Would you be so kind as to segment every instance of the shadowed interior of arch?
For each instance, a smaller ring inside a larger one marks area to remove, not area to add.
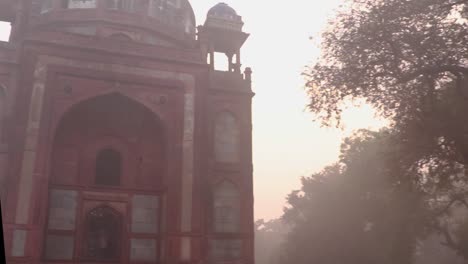
[[[88,212],[86,217],[85,230],[85,246],[84,250],[85,258],[96,260],[104,260],[102,261],[118,259],[120,252],[119,248],[120,246],[120,242],[122,218],[120,214],[109,206],[100,206]]]
[[[164,175],[165,159],[165,152],[163,127],[156,115],[143,105],[131,99],[117,93],[113,93],[92,98],[78,104],[68,111],[62,119],[57,129],[54,142],[52,163],[51,180],[52,184],[82,184],[103,186],[117,186],[124,187],[135,186],[143,188],[161,188]]]
[[[118,186],[120,185],[121,179],[122,163],[122,159],[121,154],[117,151],[111,148],[104,148],[97,154],[96,163],[95,182],[97,185]]]

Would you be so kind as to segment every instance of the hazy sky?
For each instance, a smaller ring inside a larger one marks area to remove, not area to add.
[[[304,81],[301,75],[305,65],[310,64],[318,55],[320,51],[315,40],[311,42],[310,37],[317,38],[342,0],[305,0],[283,1],[249,0],[225,0],[242,16],[245,23],[244,30],[251,34],[242,51],[243,64],[253,68],[253,89],[256,94],[253,107],[254,145],[255,217],[268,219],[278,217],[282,214],[286,196],[293,190],[300,188],[300,177],[310,175],[337,160],[341,141],[344,135],[349,135],[354,128],[376,128],[385,122],[375,120],[373,112],[368,106],[348,111],[345,115],[345,131],[321,128],[319,123],[314,123],[312,114],[305,111],[307,99],[303,89]],[[198,1],[191,0],[199,24],[204,23],[206,14],[210,7],[219,1],[206,0]]]
[[[285,202],[285,198],[292,190],[300,188],[300,176],[308,176],[329,164],[337,160],[342,138],[356,128],[375,128],[381,126],[383,122],[374,120],[370,107],[364,107],[346,112],[345,123],[346,127],[344,131],[333,129],[320,128],[320,124],[312,122],[313,116],[305,111],[307,99],[302,87],[304,83],[301,73],[306,65],[311,63],[318,55],[320,51],[317,45],[309,38],[318,36],[325,26],[333,11],[343,0],[329,0],[323,1],[313,0],[276,1],[258,0],[225,0],[243,17],[245,24],[244,30],[251,34],[242,51],[243,64],[253,68],[253,88],[255,93],[253,113],[254,133],[254,173],[255,195],[255,217],[268,219],[280,216]],[[219,1],[207,0],[191,0],[197,19],[197,24],[203,24],[207,11]],[[4,39],[7,33],[5,25],[0,25],[0,39]]]

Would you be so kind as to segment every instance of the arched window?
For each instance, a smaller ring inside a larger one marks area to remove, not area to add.
[[[99,152],[97,156],[96,163],[96,169],[95,182],[97,185],[118,186],[120,185],[122,166],[122,158],[120,153],[112,149],[108,148],[109,149],[104,149]]]
[[[84,257],[89,260],[107,261],[118,260],[120,256],[121,231],[122,223],[120,214],[111,208],[105,206],[94,209],[87,214],[85,226]]]
[[[240,195],[238,190],[235,185],[229,182],[225,181],[216,187],[214,191],[213,208],[214,227],[214,231],[218,233],[235,233],[240,231]]]
[[[234,115],[228,112],[222,112],[217,116],[215,123],[214,148],[214,152],[216,161],[226,163],[235,163],[239,161],[239,155],[240,133],[237,121]]]

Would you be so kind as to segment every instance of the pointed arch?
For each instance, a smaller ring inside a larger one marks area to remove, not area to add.
[[[214,232],[219,233],[237,233],[240,231],[241,207],[241,196],[239,190],[235,184],[229,181],[224,181],[215,186],[213,193],[213,226]]]
[[[79,107],[92,101],[99,100],[103,98],[114,97],[118,97],[131,102],[145,109],[146,111],[151,113],[155,122],[159,123],[162,129],[166,128],[164,124],[168,121],[164,119],[164,115],[155,108],[152,108],[150,102],[145,101],[140,98],[136,98],[132,96],[122,92],[113,90],[108,90],[103,92],[91,95],[86,95],[81,97],[77,97],[71,102],[67,105],[59,112],[57,117],[54,121],[53,129],[54,133],[53,137],[55,138],[57,130],[59,129],[61,124],[68,115],[74,111]]]
[[[162,188],[166,175],[167,141],[164,126],[157,115],[142,104],[118,93],[111,93],[80,101],[68,109],[58,122],[54,131],[54,142],[51,162],[51,184],[64,184],[75,185],[79,183],[94,186],[101,188],[112,187],[127,188],[133,185],[143,188]]]
[[[240,156],[239,150],[240,148],[240,131],[238,121],[234,114],[227,111],[223,111],[218,114],[215,120],[214,137],[214,154],[216,162],[227,163],[235,163],[239,162]]]

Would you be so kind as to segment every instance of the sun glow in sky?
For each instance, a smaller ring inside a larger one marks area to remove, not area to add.
[[[327,21],[333,14],[333,9],[337,8],[343,0],[330,0],[324,1],[312,0],[277,1],[255,0],[226,0],[225,2],[235,9],[242,16],[245,23],[244,30],[251,34],[242,51],[243,65],[253,68],[253,89],[256,94],[253,107],[254,173],[255,195],[255,217],[269,219],[279,217],[282,213],[286,197],[292,190],[300,188],[300,177],[310,175],[337,160],[342,139],[356,129],[363,128],[377,129],[386,123],[375,118],[372,109],[367,106],[351,109],[344,114],[344,130],[321,128],[319,123],[313,122],[313,115],[305,110],[307,98],[303,89],[304,81],[301,73],[306,65],[311,63],[318,57],[320,50],[317,44],[319,34],[327,25]],[[213,0],[191,0],[197,19],[197,24],[204,24],[207,11],[219,1]],[[7,39],[8,25],[0,23],[0,40]],[[316,41],[311,41],[312,36]]]
[[[253,87],[255,94],[253,107],[254,173],[255,195],[255,217],[269,219],[281,216],[286,197],[292,190],[300,188],[300,177],[310,175],[337,160],[342,139],[356,129],[363,128],[377,129],[386,123],[373,117],[375,112],[368,106],[351,109],[344,113],[344,130],[321,128],[319,123],[313,122],[313,115],[306,111],[307,98],[303,89],[304,80],[301,74],[305,66],[311,63],[319,56],[320,50],[318,46],[320,32],[324,30],[335,9],[341,4],[344,0],[329,0],[325,1],[311,0],[277,1],[253,0],[226,0],[225,2],[235,9],[245,22],[244,31],[251,34],[242,51],[243,65],[253,68]],[[191,1],[199,24],[204,23],[206,14],[210,7],[216,4],[217,0],[205,0],[201,1]]]

